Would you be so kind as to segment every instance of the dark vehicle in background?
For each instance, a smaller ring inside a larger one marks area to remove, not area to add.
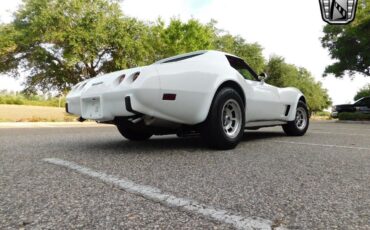
[[[338,114],[342,112],[354,112],[369,113],[370,115],[370,97],[366,97],[359,99],[359,100],[352,104],[348,104],[336,105],[332,107],[332,111],[331,116],[334,118],[338,118]]]

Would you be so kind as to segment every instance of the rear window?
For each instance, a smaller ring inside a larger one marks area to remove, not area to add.
[[[156,64],[160,64],[176,62],[182,61],[188,59],[189,59],[202,55],[207,52],[199,52],[195,53],[192,53],[180,55],[164,59],[161,60],[156,62]]]

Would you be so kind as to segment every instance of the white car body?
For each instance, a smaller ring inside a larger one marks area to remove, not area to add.
[[[239,89],[245,105],[245,127],[261,127],[284,124],[295,119],[297,104],[299,100],[305,101],[303,94],[297,88],[279,88],[257,80],[247,80],[235,69],[231,66],[228,57],[236,57],[230,54],[217,51],[199,51],[193,53],[181,55],[162,60],[151,65],[119,71],[89,79],[76,85],[67,96],[67,112],[78,115],[84,119],[89,119],[104,122],[112,121],[117,117],[132,117],[138,114],[143,115],[146,125],[166,126],[189,125],[196,125],[205,121],[216,93],[221,86],[228,85]],[[119,82],[123,73],[125,76],[123,81]],[[134,73],[139,73],[138,78]]]

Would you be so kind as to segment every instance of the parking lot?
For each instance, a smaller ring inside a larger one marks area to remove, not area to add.
[[[145,142],[130,142],[123,139],[114,127],[81,127],[7,128],[0,129],[0,229],[32,228],[142,229],[200,229],[266,228],[264,227],[295,229],[370,229],[370,124],[346,124],[331,122],[312,122],[308,133],[302,137],[287,137],[279,127],[247,132],[243,140],[234,150],[222,151],[210,150],[204,146],[199,138],[178,138],[174,136],[155,137]]]

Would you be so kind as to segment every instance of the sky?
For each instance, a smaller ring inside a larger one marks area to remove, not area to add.
[[[318,1],[314,0],[266,0],[262,1],[254,0],[234,0],[230,1],[218,0],[124,0],[121,5],[124,14],[146,21],[154,21],[159,17],[168,22],[173,16],[185,21],[193,17],[205,23],[213,19],[217,21],[217,27],[236,35],[240,35],[249,42],[258,42],[264,49],[264,55],[266,59],[275,54],[285,57],[287,62],[304,67],[311,71],[317,80],[322,82],[324,87],[328,89],[329,94],[334,104],[351,102],[356,92],[366,84],[370,83],[370,77],[366,78],[357,74],[352,81],[349,77],[337,79],[332,76],[322,78],[325,67],[333,62],[330,58],[327,50],[322,48],[319,38],[323,36],[322,29],[325,24],[322,20]],[[1,1],[0,16],[0,22],[10,22],[13,12],[21,1],[17,0]],[[0,77],[0,89],[19,90],[23,89],[20,82],[8,77]]]

